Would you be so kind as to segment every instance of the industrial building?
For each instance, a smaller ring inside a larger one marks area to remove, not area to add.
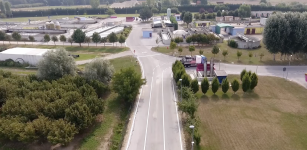
[[[248,35],[251,34],[262,34],[264,29],[264,26],[263,26],[259,24],[260,25],[247,25],[245,28],[244,34]]]
[[[14,48],[8,49],[4,51],[0,52],[0,61],[4,61],[10,59],[11,59],[16,62],[24,63],[28,63],[33,66],[37,66],[38,62],[42,59],[44,54],[52,49],[46,49],[28,48],[24,48],[16,47]]]
[[[209,27],[211,23],[210,21],[194,21],[195,28],[196,27]]]
[[[233,40],[238,44],[238,48],[241,49],[252,49],[259,48],[260,44],[260,40],[254,37],[252,37],[246,36],[242,34],[238,34],[238,35],[230,37],[229,36],[229,40]]]
[[[256,34],[262,34],[264,30],[264,25],[258,24],[260,23],[252,24],[229,24],[221,23],[219,24],[210,26],[210,29],[217,34],[220,34],[221,32],[222,27],[224,31],[230,35],[236,36],[238,33],[243,34],[249,35]]]

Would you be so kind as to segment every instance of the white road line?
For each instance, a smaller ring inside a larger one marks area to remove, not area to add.
[[[161,99],[162,103],[163,117],[163,136],[164,146],[164,150],[166,149],[165,146],[165,129],[164,116],[164,106],[163,93],[163,74],[165,70],[165,68],[162,72],[162,98]]]
[[[181,133],[180,123],[179,120],[178,111],[177,106],[178,108],[177,103],[177,101],[175,93],[174,86],[175,86],[173,82],[173,90],[175,101],[175,105],[177,118],[178,128],[179,131],[180,145],[181,150],[183,150],[182,142]],[[174,81],[173,78],[172,81]]]

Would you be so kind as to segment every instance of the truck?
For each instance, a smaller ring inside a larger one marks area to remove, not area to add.
[[[185,66],[183,67],[196,67],[197,66],[196,61],[196,57],[195,56],[185,55],[187,56],[183,56],[181,60],[180,59],[181,63]]]

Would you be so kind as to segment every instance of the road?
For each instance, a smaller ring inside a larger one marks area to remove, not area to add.
[[[136,114],[131,117],[132,125],[131,129],[128,133],[125,148],[127,150],[168,150],[172,149],[177,150],[183,150],[180,122],[178,116],[175,93],[174,90],[172,77],[171,66],[176,58],[151,51],[151,46],[156,46],[155,41],[157,34],[153,33],[153,38],[147,39],[142,38],[142,28],[149,27],[149,24],[140,24],[138,25],[134,25],[132,32],[126,42],[128,47],[133,51],[136,50],[135,54],[139,59],[143,72],[143,76],[146,78],[147,82],[142,88],[139,99],[137,101],[137,107]]]

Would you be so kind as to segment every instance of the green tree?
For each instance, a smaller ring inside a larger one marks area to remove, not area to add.
[[[251,81],[250,85],[250,89],[252,90],[257,86],[258,82],[258,77],[256,73],[252,73],[250,77]]]
[[[213,53],[215,58],[215,55],[219,53],[219,47],[215,45],[214,46],[212,50],[212,55]]]
[[[229,83],[226,77],[225,79],[223,79],[221,86],[222,87],[222,91],[225,93],[227,93],[227,92],[229,88]]]
[[[101,82],[106,83],[110,82],[112,77],[114,73],[114,69],[113,65],[111,65],[109,61],[104,59],[95,59],[86,65],[84,71],[84,77],[89,80],[97,80]]]
[[[2,31],[0,31],[0,40],[2,40],[3,42],[3,46],[4,44],[4,40],[5,40],[6,33]]]
[[[91,125],[94,119],[92,114],[91,114],[90,110],[87,106],[87,105],[77,102],[65,110],[65,120],[69,121],[69,122],[74,124],[80,129],[84,129]]]
[[[228,15],[226,11],[222,12],[222,15],[223,17]]]
[[[0,7],[1,13],[6,14],[5,6],[3,1],[1,0],[0,3]]]
[[[92,36],[92,40],[95,44],[96,42],[96,47],[97,45],[97,43],[101,41],[101,36],[96,32],[94,32]]]
[[[206,94],[209,89],[209,85],[210,87],[209,82],[207,78],[204,78],[201,83],[201,89],[204,94]]]
[[[174,50],[177,46],[178,45],[174,42],[171,42],[170,44],[170,48],[173,52]]]
[[[110,16],[114,14],[116,14],[114,10],[115,9],[109,8],[108,8],[106,12],[106,14],[108,14]]]
[[[160,11],[155,7],[154,6],[151,10],[153,14],[158,13]]]
[[[59,41],[58,40],[57,36],[53,35],[55,36],[52,36],[52,40],[56,46],[55,42]]]
[[[68,40],[69,44],[70,42],[72,47],[73,39],[72,38],[68,38],[67,42]]]
[[[99,7],[100,3],[100,0],[90,0],[90,3],[91,7],[95,9]]]
[[[12,36],[7,34],[5,36],[5,40],[9,41],[9,44],[11,44],[10,41],[12,40]]]
[[[242,18],[246,17],[250,17],[251,15],[251,9],[250,5],[244,4],[240,6],[238,10],[239,16]]]
[[[153,14],[150,8],[144,8],[139,11],[140,15],[139,17],[144,21],[145,20],[147,20],[153,16]]]
[[[104,47],[105,46],[105,42],[106,43],[108,39],[106,38],[101,38],[101,41],[99,42],[104,43]]]
[[[250,61],[253,55],[252,52],[249,52],[248,57],[249,55],[249,59]]]
[[[84,40],[85,43],[88,43],[88,48],[89,46],[89,42],[90,44],[92,39],[91,38],[86,36]]]
[[[242,80],[242,89],[245,93],[246,92],[250,89],[251,83],[250,76],[247,74],[245,74]]]
[[[212,91],[214,94],[218,91],[219,87],[219,82],[217,78],[215,77],[212,81],[211,87],[212,85]]]
[[[66,42],[67,39],[66,39],[65,35],[61,35],[60,37],[60,41],[63,42],[63,46],[65,41]]]
[[[5,5],[5,9],[6,13],[7,16],[11,16],[12,15],[11,8],[11,3],[7,1],[6,1],[4,5]]]
[[[72,36],[71,36],[74,42],[79,43],[80,48],[81,46],[81,42],[82,44],[85,40],[86,35],[85,34],[81,29],[76,29],[78,30],[75,30]]]
[[[185,12],[183,19],[183,21],[187,24],[187,28],[190,22],[191,23],[193,18],[192,13],[188,12]]]
[[[191,84],[191,88],[194,93],[197,93],[199,89],[198,81],[197,78],[193,80],[192,80]]]
[[[32,43],[33,46],[33,43],[35,40],[36,39],[32,36],[27,37],[29,38],[29,39]]]
[[[182,51],[183,51],[182,47],[178,47],[178,51],[181,56]]]
[[[223,50],[222,54],[224,57],[224,61],[225,59],[225,58],[228,54],[228,50]]]
[[[207,5],[208,3],[208,1],[206,0],[200,0],[202,5]]]
[[[12,33],[12,37],[16,42],[17,40],[17,45],[19,40],[20,41],[21,40],[21,36],[18,32],[14,32]],[[0,5],[1,7],[1,3]]]
[[[69,56],[68,52],[64,49],[62,48],[58,48],[60,49],[52,50],[47,52],[43,55],[43,59],[38,63],[38,77],[42,79],[52,80],[60,78],[64,76],[65,75],[75,75],[76,71],[76,69],[75,62],[73,57]]]
[[[178,109],[183,112],[187,114],[192,118],[195,118],[195,115],[194,115],[197,110],[197,105],[194,99],[187,99],[189,100],[185,100],[178,102]]]
[[[192,43],[192,38],[190,36],[186,38],[186,42],[190,45],[191,41]]]
[[[190,5],[191,4],[190,0],[181,0],[181,5]]]
[[[124,44],[126,40],[126,39],[123,35],[120,35],[119,40],[118,40],[122,47],[123,42]]]
[[[50,34],[45,34],[44,37],[44,42],[47,42],[48,43],[51,39],[49,35]]]
[[[239,83],[237,79],[234,79],[232,83],[231,84],[232,89],[234,92],[235,93],[238,91],[239,87]]]
[[[247,72],[246,69],[243,69],[240,74],[240,80],[242,81],[244,76]]]
[[[184,73],[181,78],[182,79],[181,84],[182,86],[186,87],[190,87],[191,79],[189,75],[185,73]]]
[[[186,11],[182,11],[180,15],[181,20],[183,20],[184,16],[184,15]]]
[[[199,50],[199,54],[202,55],[203,55],[204,50],[203,52],[203,50]]]
[[[136,97],[139,92],[139,88],[145,83],[145,80],[141,78],[141,74],[137,73],[133,68],[127,68],[125,69],[121,69],[119,72],[115,73],[112,80],[113,84],[113,88],[116,93],[118,93],[119,97],[124,100],[130,103],[132,105]]]
[[[59,143],[63,145],[67,145],[74,137],[74,135],[78,133],[78,131],[76,127],[72,124],[62,119],[58,119],[60,120],[55,120],[50,126],[50,131],[48,134],[47,138],[49,142],[53,144],[57,144]]]
[[[218,11],[217,13],[217,17],[221,17],[222,15],[221,11]]]
[[[238,59],[239,60],[242,55],[242,52],[241,51],[237,51],[237,55]]]
[[[189,51],[191,52],[191,56],[192,56],[192,52],[196,51],[195,50],[195,46],[189,46]]]
[[[118,37],[117,36],[113,31],[108,37],[109,42],[113,43],[113,47],[114,45],[114,43],[118,41]]]

